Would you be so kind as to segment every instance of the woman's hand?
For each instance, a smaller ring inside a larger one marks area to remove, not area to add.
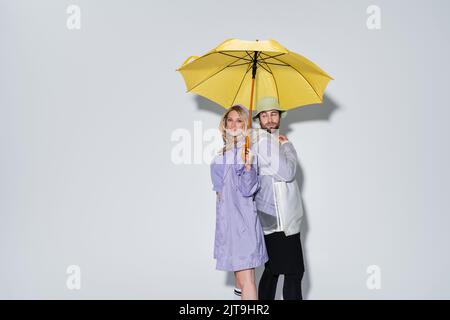
[[[253,155],[249,149],[244,146],[242,149],[242,158],[244,162],[246,171],[250,171],[252,162],[253,162]]]

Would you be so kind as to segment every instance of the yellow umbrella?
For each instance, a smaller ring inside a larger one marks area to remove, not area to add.
[[[263,97],[268,96],[277,97],[281,109],[286,110],[323,101],[323,94],[328,83],[333,78],[311,61],[304,57],[287,49],[274,40],[254,41],[248,41],[236,39],[229,39],[200,57],[191,56],[185,60],[181,67],[177,69],[183,76],[188,92],[193,92],[209,99],[226,108],[230,107],[235,104],[241,104],[245,106],[249,103],[249,120],[248,127],[252,128],[251,119],[254,98],[258,100]]]

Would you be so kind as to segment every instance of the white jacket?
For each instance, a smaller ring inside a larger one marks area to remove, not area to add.
[[[295,176],[298,161],[297,154],[293,145],[290,141],[286,141],[281,144],[278,141],[278,134],[269,134],[265,130],[259,129],[256,134],[252,136],[253,143],[252,150],[257,155],[258,171],[261,184],[260,189],[255,197],[256,206],[260,215],[260,220],[263,228],[264,234],[283,231],[288,236],[300,232],[301,223],[303,215],[303,206],[300,191]]]

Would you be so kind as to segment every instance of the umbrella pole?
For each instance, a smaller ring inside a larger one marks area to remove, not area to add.
[[[255,51],[254,54],[252,70],[251,92],[250,99],[249,116],[248,121],[248,125],[247,127],[249,131],[252,127],[252,111],[253,105],[254,85],[257,67],[257,59],[258,51]],[[249,135],[250,133],[248,130],[247,134],[245,147],[248,148],[250,147],[250,139]]]

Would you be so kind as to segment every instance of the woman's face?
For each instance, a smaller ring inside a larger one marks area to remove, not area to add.
[[[244,128],[244,122],[241,118],[239,113],[234,110],[227,114],[226,122],[225,127],[228,133],[234,136],[241,134]]]

